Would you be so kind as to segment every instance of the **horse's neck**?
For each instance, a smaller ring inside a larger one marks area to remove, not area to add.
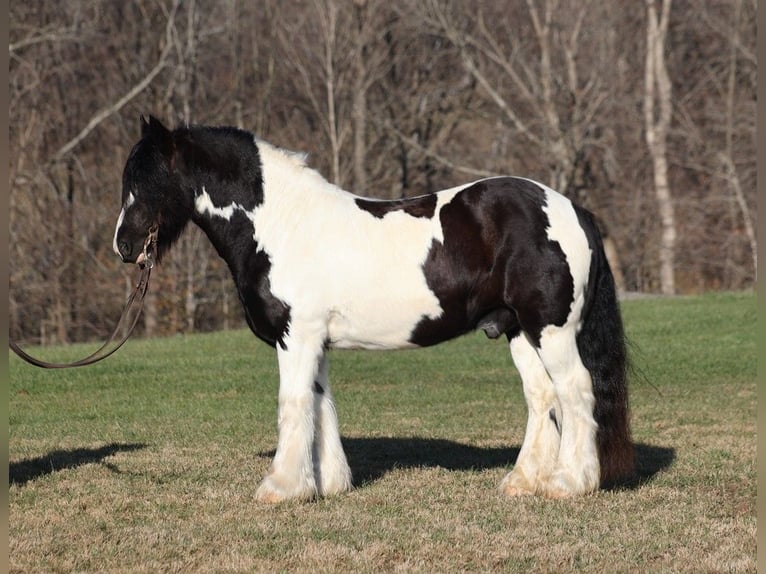
[[[348,193],[328,181],[317,171],[307,166],[305,162],[305,156],[285,151],[263,142],[258,142],[259,153],[262,168],[265,200],[273,205],[280,204],[290,208],[293,204],[320,201],[337,196],[349,195]]]
[[[289,233],[291,225],[300,227],[309,220],[320,219],[331,213],[337,219],[342,218],[343,205],[348,205],[351,194],[326,180],[319,172],[306,166],[303,158],[266,145],[262,149],[259,143],[259,150],[262,161],[263,189],[264,204],[258,208],[258,233],[265,235]]]

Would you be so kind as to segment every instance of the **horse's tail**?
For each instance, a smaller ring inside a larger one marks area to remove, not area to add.
[[[594,415],[597,425],[597,448],[600,467],[600,485],[604,487],[631,476],[634,470],[634,449],[630,434],[627,381],[627,352],[625,338],[614,279],[606,257],[600,232],[594,218],[583,210],[577,210],[592,249],[591,269],[584,310],[582,327],[577,337],[577,344],[584,366],[590,371],[595,400]]]

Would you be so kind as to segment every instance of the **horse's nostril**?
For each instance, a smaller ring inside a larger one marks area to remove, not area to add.
[[[118,245],[119,250],[121,255],[125,258],[129,257],[132,253],[132,246],[126,241],[120,241]]]

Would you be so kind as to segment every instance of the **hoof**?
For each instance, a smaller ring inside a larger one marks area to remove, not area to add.
[[[260,490],[256,492],[256,501],[267,504],[277,504],[284,501],[285,499],[284,497],[274,492],[261,492]]]
[[[572,498],[576,496],[576,494],[568,491],[557,489],[546,489],[542,492],[544,496],[549,499],[561,499]]]
[[[531,496],[535,494],[533,491],[516,487],[509,485],[505,485],[507,486],[501,488],[501,494],[506,497],[510,498],[514,497]]]
[[[541,486],[541,492],[546,498],[553,499],[557,499],[570,498],[589,494],[597,490],[599,485],[597,480],[587,480],[586,478],[576,479],[566,472],[561,471],[554,473],[551,479]]]
[[[344,476],[339,477],[330,484],[323,484],[321,488],[321,496],[326,497],[340,494],[351,491],[353,488],[352,480],[350,472]]]
[[[290,489],[279,485],[279,480],[272,476],[267,476],[261,483],[256,491],[255,496],[257,501],[268,504],[276,504],[284,501],[293,499],[302,500],[312,500],[317,496],[316,488],[311,486],[295,487]]]
[[[520,471],[514,470],[504,477],[499,487],[500,494],[507,497],[531,496],[535,494],[535,488]]]

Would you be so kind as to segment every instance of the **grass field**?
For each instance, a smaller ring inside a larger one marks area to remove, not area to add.
[[[12,572],[539,572],[755,572],[756,532],[756,296],[750,293],[623,302],[623,311],[636,371],[631,384],[633,432],[638,454],[638,477],[623,487],[572,500],[502,499],[495,489],[514,461],[523,437],[526,412],[518,378],[505,344],[477,334],[431,349],[385,353],[336,351],[331,357],[331,378],[338,405],[341,430],[357,488],[351,493],[310,503],[256,504],[252,496],[276,445],[277,372],[274,352],[244,331],[130,342],[120,352],[98,365],[70,371],[43,371],[10,359],[10,563]],[[48,359],[62,360],[83,354],[84,347],[37,350]]]

